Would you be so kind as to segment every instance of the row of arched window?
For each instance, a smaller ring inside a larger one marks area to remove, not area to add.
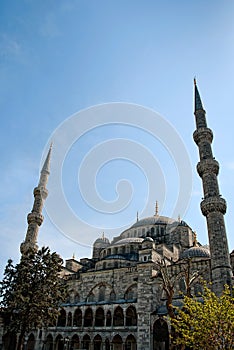
[[[83,314],[81,309],[77,308],[74,313],[70,312],[66,313],[65,309],[61,309],[57,322],[57,327],[100,327],[123,326],[137,326],[137,315],[136,310],[134,306],[130,306],[126,309],[125,314],[122,308],[119,306],[114,309],[113,316],[110,310],[105,313],[103,308],[99,307],[94,313],[91,307],[87,308]]]
[[[131,334],[127,336],[125,342],[119,334],[114,335],[112,339],[103,338],[98,333],[91,341],[91,337],[87,334],[82,337],[76,334],[71,337],[67,337],[63,338],[59,333],[56,337],[54,341],[51,333],[46,337],[44,349],[47,350],[65,350],[86,349],[101,350],[103,349],[108,350],[112,349],[115,350],[122,349],[124,344],[124,350],[136,350],[137,348],[136,338]],[[32,350],[34,349],[29,349]]]
[[[131,334],[127,335],[126,339],[124,341],[118,333],[111,338],[103,338],[98,334],[93,337],[93,339],[87,334],[81,337],[76,334],[72,336],[61,337],[63,336],[59,333],[55,338],[49,333],[43,342],[43,350],[65,350],[86,349],[101,350],[103,349],[108,350],[112,349],[115,350],[122,349],[124,344],[124,350],[136,350],[137,348],[136,338]],[[36,341],[35,337],[32,332],[27,339],[25,345],[25,350],[35,350]],[[10,335],[6,334],[3,338],[3,345],[4,349],[8,349],[10,342]],[[16,340],[15,338],[14,345],[12,348],[16,347]]]
[[[114,289],[110,290],[103,285],[91,291],[88,295],[86,299],[87,302],[91,302],[110,301],[116,301],[117,297],[115,292]],[[135,285],[134,285],[130,287],[129,287],[125,293],[124,295],[124,299],[127,300],[132,300],[136,298],[137,296],[137,289]],[[82,300],[80,300],[80,295],[74,291],[71,291],[69,298],[67,299],[67,303],[78,303]]]
[[[108,248],[102,251],[101,254],[101,259],[107,256],[114,255],[119,255],[135,253],[139,250],[139,245],[137,244],[138,245],[115,246],[117,247]]]

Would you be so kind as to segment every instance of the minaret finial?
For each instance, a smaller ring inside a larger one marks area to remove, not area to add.
[[[139,221],[138,212],[137,210],[137,223]]]
[[[204,110],[203,107],[203,106],[200,96],[199,92],[197,87],[196,78],[194,78],[195,94],[195,112],[199,110]]]
[[[156,201],[155,210],[155,216],[158,216],[158,201]]]
[[[179,213],[178,218],[178,222],[181,222],[181,218]]]

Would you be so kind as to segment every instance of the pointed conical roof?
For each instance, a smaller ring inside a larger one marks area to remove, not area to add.
[[[50,173],[50,161],[52,148],[52,144],[51,144],[46,158],[42,168],[38,186],[40,187],[41,186],[46,187],[47,181],[48,181],[48,177]]]
[[[200,110],[204,110],[203,107],[199,92],[197,87],[196,80],[194,77],[195,94],[195,111]]]
[[[51,156],[52,144],[51,144],[46,158],[42,168],[41,173],[44,172],[50,173],[50,160]]]

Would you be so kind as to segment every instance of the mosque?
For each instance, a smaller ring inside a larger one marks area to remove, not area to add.
[[[69,299],[62,305],[56,326],[40,331],[33,331],[28,335],[26,350],[73,350],[78,349],[101,350],[156,350],[158,341],[163,342],[164,349],[168,349],[170,327],[167,321],[167,310],[166,303],[168,296],[165,290],[165,283],[161,271],[162,265],[165,270],[173,287],[174,292],[172,305],[181,306],[182,293],[189,292],[196,297],[202,290],[200,277],[212,282],[213,289],[216,294],[221,295],[225,283],[231,285],[234,267],[234,251],[229,254],[224,218],[226,210],[226,202],[220,194],[217,177],[219,170],[219,164],[213,155],[211,146],[213,138],[212,130],[207,127],[206,115],[195,81],[195,113],[196,129],[193,135],[194,140],[198,147],[200,160],[197,165],[197,171],[202,180],[204,196],[201,203],[201,210],[206,219],[208,232],[209,246],[203,246],[199,243],[195,232],[186,222],[159,215],[157,202],[154,215],[136,221],[132,226],[110,241],[104,236],[97,238],[93,245],[92,258],[83,258],[78,261],[74,258],[66,260],[62,275],[69,288]],[[50,149],[41,172],[40,181],[34,192],[35,201],[32,211],[28,216],[28,229],[25,240],[21,245],[21,253],[25,254],[29,247],[36,247],[39,227],[43,220],[42,211],[43,203],[47,195],[46,185],[48,180],[51,149]],[[188,270],[188,265],[190,274],[198,276],[191,285],[186,284],[185,274]],[[7,340],[3,337],[3,347]]]

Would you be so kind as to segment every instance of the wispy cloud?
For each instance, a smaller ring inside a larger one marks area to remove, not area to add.
[[[12,58],[18,57],[22,55],[22,47],[18,40],[9,36],[8,34],[4,33],[0,33],[0,55],[3,57],[7,58],[14,57]]]
[[[61,33],[58,26],[55,14],[53,13],[47,13],[44,19],[40,28],[40,34],[45,37],[50,39],[53,38],[57,37],[61,35]]]

